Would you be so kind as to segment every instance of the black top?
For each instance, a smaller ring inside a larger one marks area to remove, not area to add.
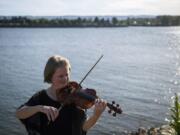
[[[84,110],[79,109],[74,105],[66,105],[60,110],[59,115],[54,122],[50,122],[49,124],[47,117],[44,113],[39,112],[30,117],[26,119],[21,119],[21,121],[25,126],[27,130],[29,135],[86,135],[86,132],[82,130],[82,126],[84,122],[86,119],[86,114]],[[41,90],[32,96],[29,100],[29,101],[24,104],[25,105],[29,106],[42,105],[52,106],[56,108],[58,108],[62,105],[60,103],[51,99],[47,94],[45,90]]]

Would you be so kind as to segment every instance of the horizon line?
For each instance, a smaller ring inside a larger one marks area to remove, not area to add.
[[[0,13],[0,16],[36,16],[34,17],[38,16],[36,17],[41,16],[53,16],[51,17],[56,16],[180,16],[180,14],[176,15],[172,14],[174,15],[170,14],[156,14],[158,15],[151,14],[138,14],[134,15],[132,14],[122,15],[118,14],[120,15],[114,14],[115,15],[111,14],[113,15],[107,15],[109,14],[105,15],[107,14],[101,15],[72,15],[74,14],[70,15],[66,14],[68,15],[1,15]]]

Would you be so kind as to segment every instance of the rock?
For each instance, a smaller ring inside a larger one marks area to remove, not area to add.
[[[175,130],[168,125],[164,125],[160,127],[161,135],[171,135],[175,134]]]
[[[148,135],[158,135],[158,128],[151,127],[148,131],[148,133],[147,131]]]
[[[175,135],[175,130],[168,125],[164,125],[160,127],[152,127],[148,129],[144,128],[145,127],[140,127],[138,130],[138,132],[131,132],[126,134],[129,135]]]
[[[147,132],[145,128],[144,127],[140,127],[138,130],[138,135],[146,135],[146,131]]]

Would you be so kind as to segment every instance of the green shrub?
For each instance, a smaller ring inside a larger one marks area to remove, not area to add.
[[[175,99],[173,103],[173,106],[171,108],[171,118],[172,120],[170,122],[170,126],[176,131],[176,135],[180,135],[180,103],[179,98],[176,92],[175,94]]]

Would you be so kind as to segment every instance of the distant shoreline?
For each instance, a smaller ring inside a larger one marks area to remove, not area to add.
[[[108,18],[104,17],[84,18],[83,17],[71,18],[72,19],[58,17],[56,18],[50,19],[45,17],[39,18],[40,17],[36,18],[37,17],[32,18],[24,16],[11,16],[13,17],[0,16],[0,28],[4,27],[17,28],[104,28],[102,27],[109,28],[136,26],[139,27],[139,26],[143,27],[147,27],[172,26],[180,26],[180,16],[163,16],[147,17],[140,18],[142,17],[128,17],[125,19],[120,19],[117,17]]]
[[[64,27],[50,26],[45,26],[47,27],[41,26],[34,26],[36,27],[32,26],[34,27],[30,26],[0,26],[0,30],[2,28],[23,28],[21,29],[26,28],[34,28],[34,29],[38,28],[36,29],[41,28],[45,28],[43,29],[48,28],[59,28],[62,29],[60,28],[64,29],[63,28],[67,29],[65,28],[69,29],[73,28],[74,29],[78,28],[76,29],[80,28],[84,29],[89,28],[93,28],[91,29],[96,28],[123,28],[138,27],[144,27],[149,28],[147,27],[151,28],[155,27],[153,28],[157,27],[155,28],[166,27],[180,27],[180,25],[176,26],[126,26],[122,27],[124,26],[114,27],[110,26],[112,27],[92,27],[94,26],[90,27],[89,26],[85,27]]]

